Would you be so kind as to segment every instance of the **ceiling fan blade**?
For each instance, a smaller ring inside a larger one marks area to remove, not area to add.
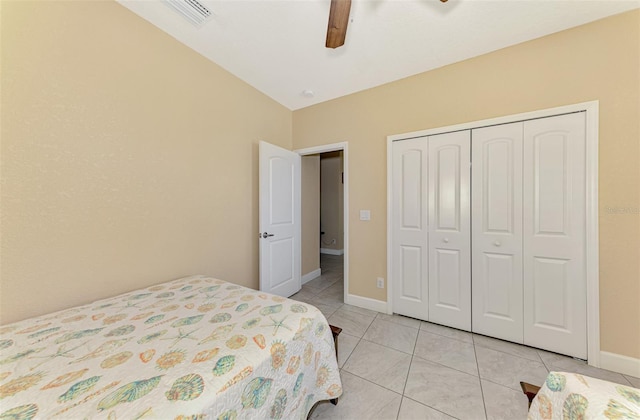
[[[345,40],[351,5],[351,0],[331,0],[330,12],[329,17],[325,47],[330,48],[336,48],[341,46],[344,44]]]

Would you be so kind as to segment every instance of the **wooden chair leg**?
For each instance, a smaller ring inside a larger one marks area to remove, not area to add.
[[[330,325],[330,329],[331,329],[335,345],[336,359],[338,358],[338,337],[342,330],[340,327],[335,327],[337,326]],[[338,397],[334,399],[330,399],[330,401],[333,405],[337,405],[338,401]]]
[[[529,401],[529,407],[530,407],[533,400],[539,391],[541,387],[524,382],[521,381],[520,384],[524,394],[526,395]]]

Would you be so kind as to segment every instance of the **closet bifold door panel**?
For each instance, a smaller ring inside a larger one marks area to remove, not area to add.
[[[471,206],[472,222],[472,331],[478,333],[523,344],[523,320],[522,209],[522,166],[523,122],[472,129],[472,202]]]
[[[429,272],[428,276],[429,292],[429,321],[467,331],[471,331],[470,225],[470,130],[435,135],[428,138],[429,169],[428,173],[429,209],[429,239],[428,243],[429,257]]]
[[[585,116],[583,112],[525,121],[524,128],[523,204],[524,210],[523,241],[524,287],[524,344],[549,350],[583,359],[587,358],[585,243],[586,218],[585,211]]]
[[[427,204],[428,200],[427,187],[427,137],[418,138],[394,142],[392,150],[392,201],[392,272],[394,284],[393,291],[393,308],[396,313],[426,320],[428,319],[428,258],[427,249],[428,237]]]

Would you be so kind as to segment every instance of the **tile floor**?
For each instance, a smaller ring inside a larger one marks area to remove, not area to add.
[[[339,340],[339,363],[344,392],[337,406],[322,402],[312,414],[311,419],[508,419],[526,419],[527,400],[518,386],[521,380],[540,385],[550,370],[569,371],[640,388],[640,379],[588,366],[584,362],[556,354],[397,315],[389,315],[343,304],[342,258],[323,255],[321,259],[322,276],[309,282],[292,298],[317,306],[332,324],[344,328]]]

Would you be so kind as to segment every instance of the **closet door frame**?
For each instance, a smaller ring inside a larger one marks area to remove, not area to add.
[[[587,299],[587,361],[589,365],[600,368],[600,322],[599,299],[599,241],[598,218],[598,182],[599,100],[581,103],[488,119],[466,123],[387,136],[387,215],[392,214],[392,142],[413,138],[436,135],[454,131],[464,130],[536,119],[578,112],[585,112],[585,148],[586,154],[585,167],[586,171],[585,176],[585,213],[586,217],[585,238],[585,260]],[[393,314],[392,290],[394,286],[392,271],[391,248],[392,219],[387,216],[387,314]]]

